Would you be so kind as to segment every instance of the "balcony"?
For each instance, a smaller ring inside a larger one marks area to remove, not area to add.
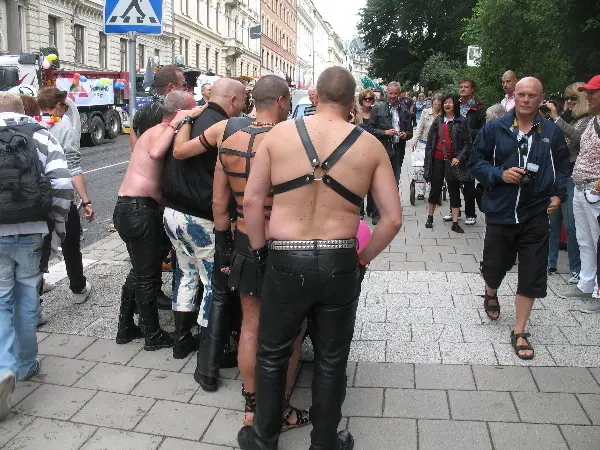
[[[226,38],[223,47],[223,53],[226,58],[234,58],[234,59],[243,53],[243,44],[239,41],[234,38]]]
[[[238,0],[224,0],[224,3],[225,7],[228,7],[233,9],[237,7],[239,5],[240,1]]]

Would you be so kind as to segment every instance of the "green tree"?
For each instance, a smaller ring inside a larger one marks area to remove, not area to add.
[[[425,61],[420,77],[419,84],[429,90],[440,92],[455,92],[457,89],[457,82],[460,77],[460,66],[459,62],[450,60],[447,55],[440,53],[435,53]]]
[[[370,73],[389,81],[396,79],[411,85],[418,82],[425,62],[433,54],[439,52],[446,54],[450,60],[466,60],[466,48],[461,39],[462,20],[470,16],[476,0],[367,0],[366,5],[359,13],[360,17],[358,28],[366,47],[373,51]]]

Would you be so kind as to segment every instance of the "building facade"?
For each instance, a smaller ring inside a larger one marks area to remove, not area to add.
[[[261,0],[261,74],[275,74],[287,78],[290,82],[296,79],[296,58],[297,36],[296,30],[297,18],[297,9],[296,0]]]
[[[362,41],[359,37],[353,37],[348,43],[346,47],[346,66],[352,74],[357,84],[357,90],[361,90],[363,87],[362,78],[368,76],[368,72],[370,65],[370,53],[366,50]]]
[[[310,84],[313,84],[313,69],[314,39],[315,22],[316,20],[314,3],[310,0],[298,0],[297,7],[297,53],[296,76],[295,81],[298,88],[303,89],[307,88]]]
[[[346,55],[343,44],[340,38],[337,34],[333,29],[329,23],[326,23],[328,27],[328,60],[327,65],[328,67],[339,66],[345,66]]]
[[[149,57],[157,56],[162,64],[171,64],[176,56],[181,55],[186,65],[225,76],[234,76],[259,74],[260,68],[260,39],[250,39],[249,28],[259,24],[259,14],[260,0],[176,0],[164,3],[164,25],[162,35],[137,35],[136,68],[143,70]],[[62,68],[73,70],[100,70],[125,71],[129,70],[127,38],[123,35],[107,35],[103,33],[103,0],[0,0],[0,52],[18,53],[23,52],[38,52],[40,48],[55,44],[59,53]],[[12,17],[18,17],[18,21],[13,21]]]

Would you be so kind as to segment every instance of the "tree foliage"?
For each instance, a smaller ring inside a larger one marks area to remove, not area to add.
[[[452,61],[444,53],[435,53],[425,61],[421,74],[419,82],[421,86],[426,86],[428,90],[439,92],[452,92],[456,91],[456,80],[460,77],[459,72],[460,65],[458,61]]]
[[[418,81],[425,62],[432,54],[440,52],[446,54],[452,60],[465,60],[466,48],[461,39],[461,24],[463,19],[470,16],[476,0],[367,0],[366,5],[361,11],[358,28],[367,48],[373,50],[371,74],[390,81],[395,79],[412,85]]]

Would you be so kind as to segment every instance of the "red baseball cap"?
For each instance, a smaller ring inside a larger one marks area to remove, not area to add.
[[[596,90],[600,89],[600,75],[596,75],[586,84],[582,86],[578,87],[578,91],[582,92],[583,91],[592,90]]]

